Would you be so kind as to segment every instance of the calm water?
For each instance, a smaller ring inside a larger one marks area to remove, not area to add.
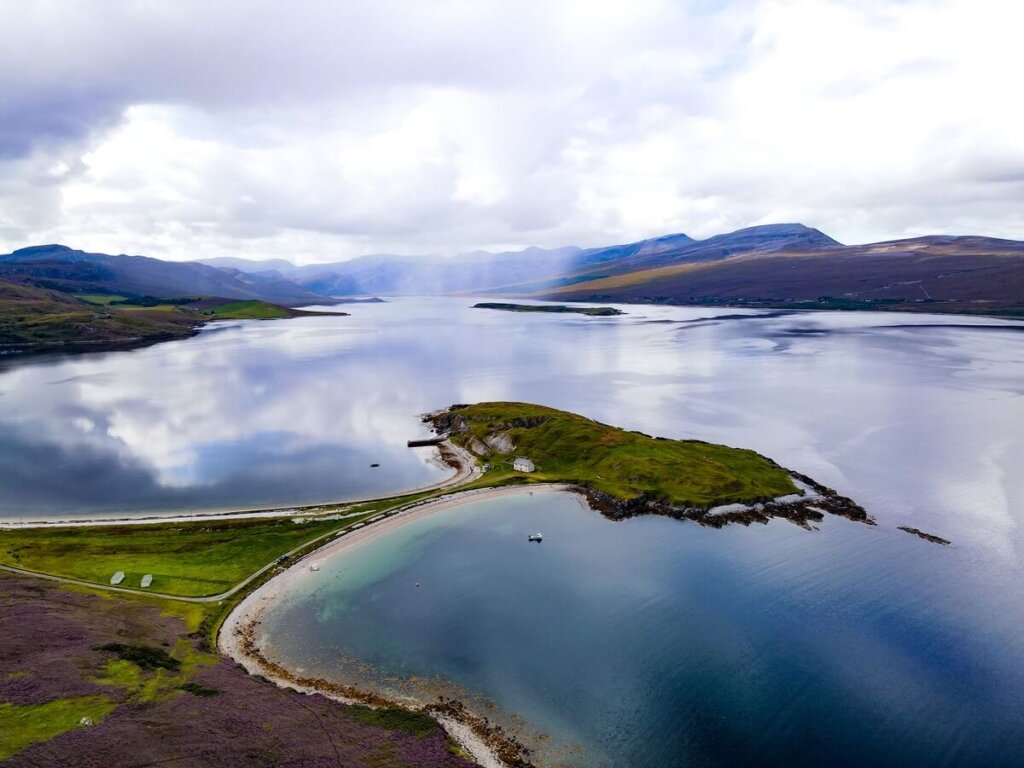
[[[513,314],[469,309],[470,300],[408,300],[352,307],[353,317],[222,324],[187,340],[130,352],[6,362],[0,372],[0,515],[34,517],[264,506],[356,497],[426,484],[445,475],[404,443],[423,431],[416,414],[457,402],[516,398],[564,408],[628,428],[752,447],[857,499],[881,522],[876,530],[835,519],[813,533],[785,524],[713,532],[670,520],[605,521],[572,500],[548,497],[469,508],[324,567],[324,582],[281,603],[305,649],[272,634],[267,641],[303,665],[353,672],[342,656],[366,660],[365,675],[441,675],[550,733],[558,746],[582,745],[586,761],[657,766],[731,762],[858,763],[1021,764],[1024,637],[1024,334],[1020,323],[870,313],[761,313],[706,309],[629,307],[624,318],[595,318]],[[954,540],[944,549],[895,530],[909,524]],[[541,547],[525,548],[525,532],[537,526],[548,536]]]
[[[422,519],[302,575],[264,622],[263,648],[304,673],[361,682],[394,695],[430,700],[438,694],[465,698],[491,718],[509,724],[508,711],[522,715],[526,737],[545,732],[552,738],[536,740],[543,764],[633,766],[728,765],[1020,765],[1024,750],[1024,642],[1020,630],[1024,607],[1020,589],[963,580],[973,567],[971,555],[958,547],[944,550],[888,528],[876,529],[839,519],[810,534],[786,522],[717,531],[658,517],[610,523],[567,494],[537,494],[474,504]],[[541,545],[528,543],[526,533],[540,529],[546,537]],[[494,712],[473,691],[493,699],[506,712]]]

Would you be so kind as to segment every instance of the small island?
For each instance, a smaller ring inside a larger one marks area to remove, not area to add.
[[[545,305],[530,305],[494,302],[483,302],[474,304],[473,308],[479,308],[514,312],[537,313],[572,313],[590,316],[617,316],[627,314],[616,308],[604,306],[595,307],[591,306]]]

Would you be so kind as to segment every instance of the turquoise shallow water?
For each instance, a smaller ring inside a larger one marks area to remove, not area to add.
[[[281,597],[264,619],[262,644],[271,654],[305,673],[359,682],[395,695],[481,694],[505,712],[484,711],[506,725],[521,715],[520,731],[537,747],[542,764],[633,766],[722,765],[1019,765],[1024,749],[1024,643],[1016,619],[1024,610],[1021,589],[965,583],[961,576],[970,555],[889,530],[831,518],[812,533],[785,522],[716,531],[660,517],[611,522],[583,506],[574,494],[540,494],[473,503],[413,523],[322,564]],[[540,546],[526,541],[534,529],[546,536]]]

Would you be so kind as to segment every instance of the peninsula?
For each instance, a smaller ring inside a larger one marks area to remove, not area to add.
[[[114,765],[124,749],[145,757],[187,755],[196,747],[228,755],[240,763],[270,766],[264,755],[315,761],[341,743],[361,745],[352,759],[381,765],[530,766],[529,752],[515,738],[450,699],[419,703],[399,702],[338,682],[304,677],[262,654],[255,631],[261,612],[288,579],[310,571],[312,564],[429,514],[483,498],[539,490],[582,493],[593,508],[614,519],[643,514],[667,515],[714,527],[784,518],[810,530],[827,512],[873,525],[868,514],[851,500],[752,451],[693,440],[668,440],[609,426],[572,413],[526,403],[496,402],[454,406],[423,417],[437,433],[442,459],[457,470],[455,476],[431,488],[387,498],[222,516],[33,526],[12,524],[0,529],[0,701],[0,733],[15,734],[0,744],[0,758],[23,759],[23,764],[62,764],[84,750]],[[300,691],[271,689],[230,660],[282,686]],[[166,737],[156,746],[148,736],[157,721]],[[200,720],[215,726],[199,730],[192,726]],[[298,728],[306,734],[301,741],[290,736]]]

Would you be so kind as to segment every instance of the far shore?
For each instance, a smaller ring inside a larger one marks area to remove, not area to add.
[[[356,703],[410,707],[408,702],[388,701],[376,694],[321,680],[298,677],[263,655],[256,646],[256,631],[265,610],[284,592],[298,581],[316,576],[309,566],[345,553],[414,521],[464,505],[506,496],[526,494],[576,492],[574,486],[563,484],[530,484],[463,491],[412,505],[388,518],[344,535],[295,561],[288,568],[247,595],[224,620],[217,641],[219,651],[238,662],[251,674],[260,675],[281,686],[309,693],[319,693],[344,703]],[[449,734],[484,768],[502,768],[506,765],[492,746],[494,734],[488,732],[480,720],[470,713],[458,718],[446,713],[436,717]]]

